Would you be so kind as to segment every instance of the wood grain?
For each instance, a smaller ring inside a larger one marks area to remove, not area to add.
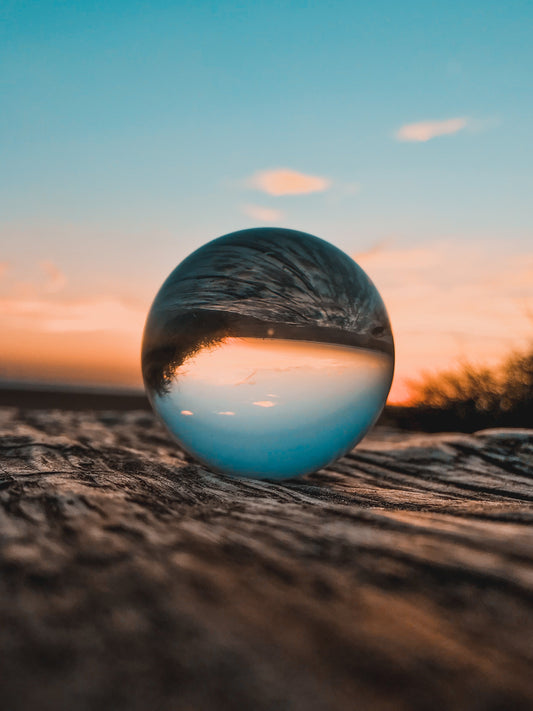
[[[300,481],[279,483],[230,480],[203,469],[178,450],[148,412],[65,412],[0,408],[0,707],[7,710],[145,711],[252,709],[387,711],[442,709],[502,711],[533,709],[533,430],[488,431],[474,435],[417,435],[377,429],[358,449],[328,469]]]

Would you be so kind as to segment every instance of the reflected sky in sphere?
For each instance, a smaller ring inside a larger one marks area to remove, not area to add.
[[[150,310],[144,333],[142,355],[143,376],[149,400],[171,434],[184,449],[208,467],[233,476],[257,478],[285,479],[313,472],[346,453],[363,437],[382,411],[393,378],[394,348],[389,319],[378,291],[360,267],[341,251],[317,237],[293,230],[260,228],[233,233],[206,244],[181,263],[164,282]]]
[[[258,478],[285,478],[314,471],[346,452],[370,427],[388,392],[392,374],[392,359],[386,354],[356,348],[303,341],[228,338],[215,346],[204,349],[186,361],[177,370],[167,393],[155,396],[154,405],[168,427],[184,448],[201,461],[225,473]]]

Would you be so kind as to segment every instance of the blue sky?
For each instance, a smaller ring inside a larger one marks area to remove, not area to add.
[[[524,2],[260,2],[59,2],[3,2],[0,12],[0,72],[2,109],[0,113],[0,234],[4,272],[3,295],[21,292],[18,284],[36,278],[45,259],[64,275],[65,289],[57,299],[87,298],[97,293],[148,302],[164,277],[184,256],[207,240],[233,230],[267,223],[300,229],[330,240],[353,256],[385,244],[401,250],[446,243],[477,245],[518,255],[532,252],[532,190],[533,60],[533,4]],[[328,188],[304,194],[271,195],[257,187],[257,173],[283,169],[323,178]],[[458,131],[424,140],[398,140],[401,127],[431,121],[442,127],[454,119],[464,122]]]

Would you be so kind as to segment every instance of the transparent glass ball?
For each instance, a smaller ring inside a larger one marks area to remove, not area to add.
[[[142,368],[146,391],[155,411],[182,448],[209,468],[236,477],[287,479],[315,471],[348,452],[369,430],[382,410],[391,385],[394,366],[394,344],[389,320],[380,294],[363,270],[347,255],[327,242],[303,232],[276,228],[258,228],[235,232],[209,242],[180,263],[164,282],[151,307],[145,327],[142,350]]]

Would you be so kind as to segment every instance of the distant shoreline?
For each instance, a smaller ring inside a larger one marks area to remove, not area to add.
[[[34,384],[25,386],[21,384],[2,384],[0,386],[0,407],[17,407],[25,409],[54,409],[83,411],[88,410],[151,410],[148,399],[142,390],[124,389],[124,390],[93,387],[82,388],[78,387],[42,385]]]
[[[7,383],[0,383],[0,407],[12,407],[30,411],[34,410],[97,411],[126,411],[141,410],[151,412],[151,407],[147,398],[142,390],[68,386],[64,385],[58,386],[35,384]],[[489,427],[523,427],[528,425],[522,421],[491,421],[465,420],[457,417],[449,411],[425,406],[387,405],[375,425],[404,431],[431,432],[474,432]]]

